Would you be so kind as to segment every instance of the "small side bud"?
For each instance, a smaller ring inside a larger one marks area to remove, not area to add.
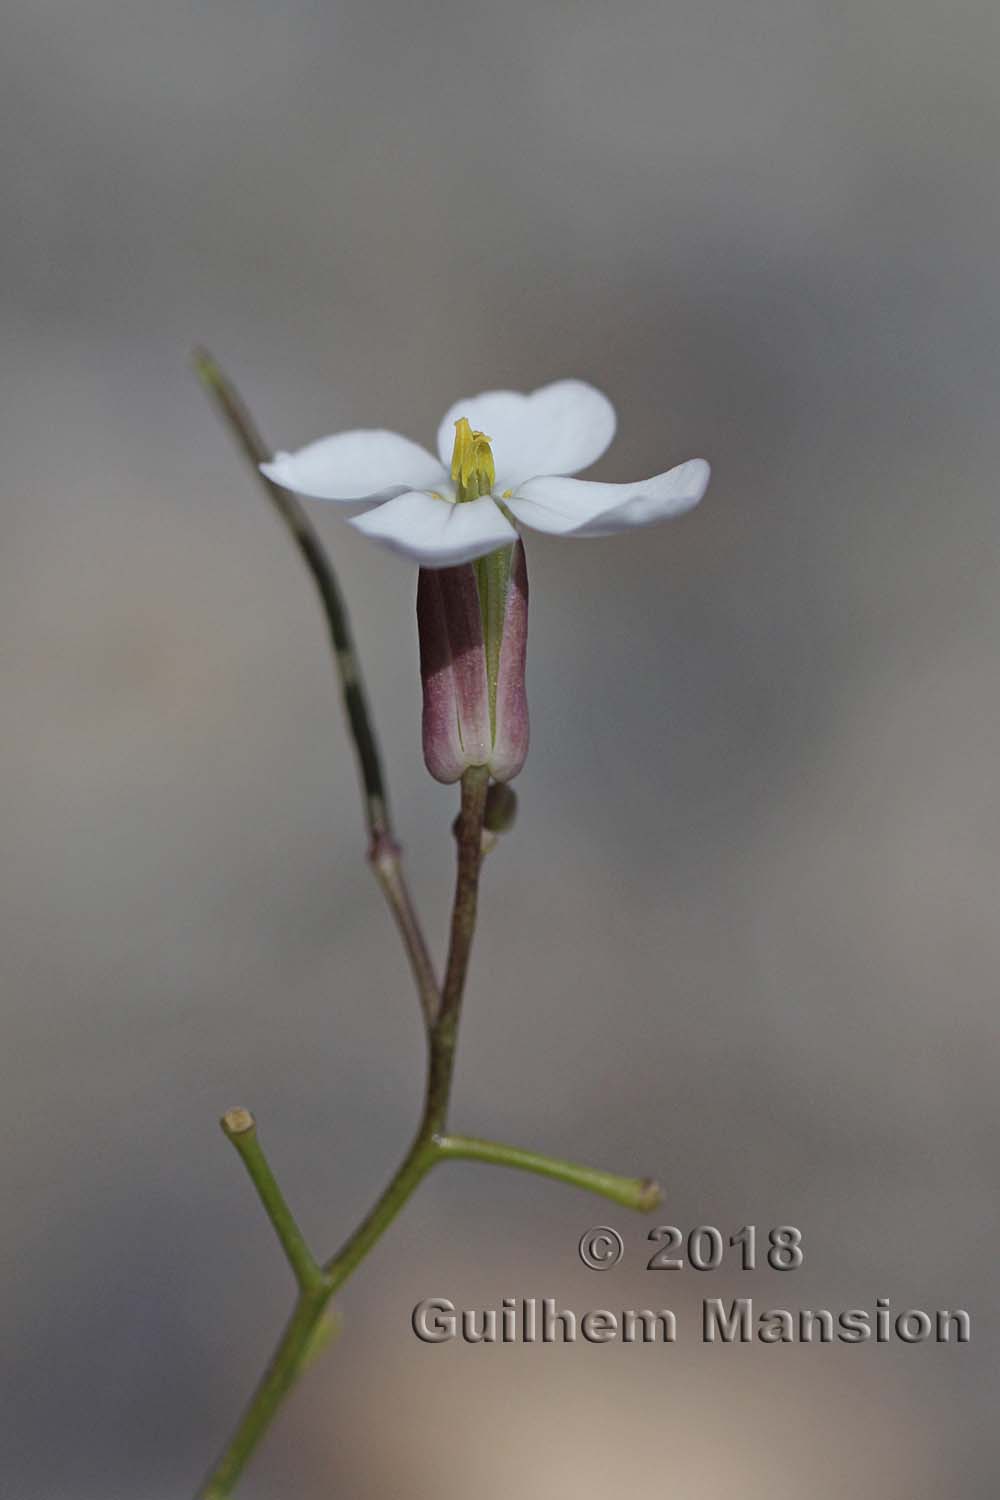
[[[484,817],[484,827],[489,833],[498,834],[509,831],[515,822],[517,810],[517,794],[508,783],[493,782],[488,789]]]

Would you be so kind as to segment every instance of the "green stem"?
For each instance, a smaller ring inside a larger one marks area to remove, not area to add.
[[[315,1292],[301,1294],[280,1341],[255,1391],[242,1422],[198,1494],[198,1500],[228,1500],[245,1466],[307,1360],[332,1290],[322,1288]]]
[[[436,1136],[429,1133],[427,1108],[413,1144],[377,1203],[337,1253],[322,1269],[309,1259],[318,1278],[309,1288],[303,1287],[291,1319],[233,1437],[199,1495],[198,1500],[227,1500],[259,1441],[263,1438],[285,1396],[310,1359],[329,1299],[342,1286],[401,1211],[427,1173],[441,1160],[471,1160],[532,1172],[594,1193],[633,1211],[649,1212],[661,1202],[661,1191],[651,1179],[628,1178],[496,1142],[458,1135]],[[291,1261],[287,1243],[287,1223],[279,1230],[280,1213],[272,1212],[271,1188],[262,1191],[261,1182],[269,1182],[280,1205],[285,1203],[267,1167],[261,1175],[257,1151],[244,1150],[245,1136],[223,1127],[238,1147]]]
[[[442,1159],[476,1161],[526,1171],[578,1187],[603,1197],[623,1207],[640,1212],[650,1212],[662,1202],[662,1191],[651,1178],[630,1178],[497,1142],[458,1135],[438,1137],[436,1150]]]
[[[198,1495],[198,1500],[228,1500],[245,1466],[274,1419],[283,1400],[309,1360],[329,1300],[344,1283],[396,1217],[439,1156],[436,1143],[421,1129],[396,1173],[368,1215],[324,1268],[312,1263],[314,1279],[301,1290],[293,1314],[233,1436]],[[277,1223],[265,1201],[277,1230]]]
[[[236,387],[206,350],[195,350],[194,364],[205,390],[210,394],[274,507],[294,539],[316,585],[327,621],[343,702],[361,776],[364,813],[370,841],[369,859],[401,934],[414,977],[426,1025],[430,1027],[437,1012],[439,992],[434,968],[403,872],[401,850],[393,832],[381,759],[346,607],[334,570],[299,498],[266,478],[258,466],[272,457]]]
[[[312,1254],[279,1187],[258,1139],[256,1123],[249,1110],[234,1108],[226,1112],[219,1124],[236,1149],[248,1173],[274,1229],[301,1291],[305,1293],[322,1289],[324,1285],[324,1272]]]
[[[482,851],[482,837],[488,774],[478,767],[464,774],[457,840],[457,871],[447,969],[439,1013],[429,1032],[428,1069],[424,1108],[420,1126],[408,1153],[369,1214],[320,1272],[320,1283],[302,1291],[293,1316],[233,1436],[199,1494],[199,1500],[227,1500],[244,1467],[307,1360],[314,1335],[330,1297],[339,1289],[396,1217],[431,1167],[442,1158],[436,1137],[445,1123],[452,1082],[457,1031],[475,924]],[[261,1197],[286,1250],[289,1222],[294,1223],[250,1130],[254,1142],[244,1157]],[[237,1145],[241,1134],[227,1132]]]
[[[405,1158],[370,1212],[325,1266],[324,1271],[335,1291],[345,1282],[397,1216],[426,1174],[439,1158],[435,1143],[422,1125]]]

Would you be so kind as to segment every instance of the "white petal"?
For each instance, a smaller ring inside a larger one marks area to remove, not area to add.
[[[455,566],[472,560],[513,542],[517,534],[489,496],[456,505],[428,494],[411,492],[393,499],[362,515],[352,518],[351,524],[377,542],[430,568]]]
[[[455,402],[439,426],[438,447],[442,462],[450,468],[455,421],[466,416],[473,428],[489,435],[493,447],[498,493],[536,475],[572,474],[594,463],[609,446],[617,425],[613,406],[600,391],[580,380],[564,380],[545,386],[528,395],[507,391],[488,392]]]
[[[697,504],[707,488],[710,472],[708,463],[701,459],[694,459],[653,478],[633,484],[608,484],[558,477],[534,478],[521,485],[517,494],[505,503],[519,521],[537,530],[557,534],[601,536],[651,524],[680,514]]]
[[[278,453],[271,463],[261,465],[262,473],[280,486],[314,498],[345,501],[378,501],[415,489],[436,488],[446,477],[439,462],[419,445],[400,435],[385,430],[352,430],[319,440],[293,453]]]

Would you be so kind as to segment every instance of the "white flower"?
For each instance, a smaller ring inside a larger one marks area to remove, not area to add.
[[[696,505],[707,487],[710,466],[699,458],[634,484],[597,483],[567,477],[593,464],[609,446],[617,424],[613,407],[602,393],[580,380],[562,380],[527,395],[506,391],[487,392],[455,403],[443,419],[438,432],[438,458],[405,437],[383,430],[354,430],[325,438],[294,453],[280,453],[261,469],[273,482],[303,495],[350,504],[351,524],[375,541],[432,569],[466,563],[511,544],[516,537],[515,523],[558,535],[602,536],[667,519]]]

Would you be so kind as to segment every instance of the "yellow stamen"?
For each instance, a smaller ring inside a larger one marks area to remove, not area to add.
[[[457,488],[457,500],[461,502],[472,500],[491,494],[495,481],[495,466],[489,437],[483,433],[472,429],[467,418],[462,417],[455,422],[456,433],[451,464],[451,477]]]

